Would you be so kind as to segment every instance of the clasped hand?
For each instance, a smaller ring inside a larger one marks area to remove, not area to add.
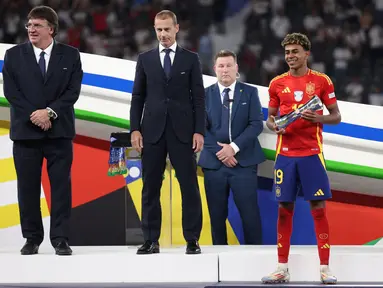
[[[38,126],[43,130],[45,131],[49,130],[52,126],[52,124],[48,115],[48,113],[47,109],[40,109],[35,111],[30,115],[30,119],[32,123]]]
[[[235,156],[235,152],[231,145],[229,144],[228,144],[217,142],[218,145],[222,147],[222,149],[216,153],[217,158],[226,166],[232,168],[230,167],[235,167],[237,164],[238,163],[234,156]]]

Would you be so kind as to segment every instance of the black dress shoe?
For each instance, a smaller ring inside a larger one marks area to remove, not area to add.
[[[199,245],[197,241],[188,241],[187,244],[186,250],[186,254],[201,254],[201,250]]]
[[[21,255],[31,255],[38,254],[39,245],[28,239],[20,251],[21,253]]]
[[[54,248],[55,248],[55,251],[56,255],[65,256],[72,255],[72,249],[71,249],[66,241],[60,241],[62,242],[58,242]]]
[[[147,241],[137,250],[137,254],[151,254],[160,253],[159,244],[158,242]]]

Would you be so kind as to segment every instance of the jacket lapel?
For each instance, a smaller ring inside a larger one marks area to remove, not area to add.
[[[24,52],[24,53],[26,57],[27,67],[29,67],[30,68],[34,75],[38,80],[38,81],[43,82],[43,78],[34,52],[33,47],[31,43],[28,43],[28,45],[25,45]]]
[[[183,50],[179,45],[177,45],[175,53],[175,55],[171,68],[170,77],[169,75],[169,80],[171,79],[175,72],[176,71],[178,71],[178,67],[181,62],[181,59],[179,59],[183,56],[181,54]]]
[[[235,86],[233,97],[234,100],[232,108],[232,115],[231,120],[233,121],[234,118],[238,109],[240,101],[241,101],[242,94],[243,88],[242,90],[242,85],[238,80]]]
[[[165,80],[169,81],[172,77],[173,74],[174,76],[174,71],[177,71],[177,67],[180,65],[182,55],[180,55],[184,49],[178,45],[177,45],[175,53],[175,55],[171,68],[169,79],[168,80],[166,76],[160,59],[160,53],[159,48],[156,48],[152,50],[152,62],[157,69],[157,70],[161,70],[160,72],[164,79]]]
[[[47,82],[53,73],[54,70],[58,68],[58,64],[62,58],[62,52],[59,45],[55,42],[54,42],[51,54],[48,65],[47,73],[45,79],[45,83]]]
[[[221,123],[222,111],[222,103],[221,96],[218,84],[216,83],[212,92],[213,93],[212,104],[212,111],[215,111],[212,113],[215,113],[215,118],[216,116],[218,120],[220,124]]]
[[[166,76],[162,65],[161,63],[160,56],[159,48],[158,47],[152,50],[152,56],[151,54],[152,59],[153,67],[158,71],[159,75],[162,75],[163,79],[166,80]]]

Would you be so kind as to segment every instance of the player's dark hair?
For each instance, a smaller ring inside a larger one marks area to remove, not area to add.
[[[305,51],[310,51],[311,49],[311,43],[307,36],[301,33],[290,33],[292,34],[287,34],[284,39],[281,43],[282,47],[284,47],[287,45],[296,44],[302,46]]]
[[[27,17],[28,20],[33,19],[42,19],[47,21],[50,27],[52,27],[54,31],[52,35],[53,37],[57,35],[58,29],[59,28],[58,17],[57,13],[50,7],[46,6],[35,6],[29,13]]]
[[[232,51],[228,50],[220,50],[215,56],[214,62],[216,62],[217,59],[221,57],[233,57],[236,64],[237,61],[237,58],[236,54]]]

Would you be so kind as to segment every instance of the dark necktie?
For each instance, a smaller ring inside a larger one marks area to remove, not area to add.
[[[165,50],[164,65],[164,71],[168,79],[170,77],[171,65],[170,53],[172,50],[168,48],[163,50],[164,52]]]
[[[230,109],[229,94],[230,88],[225,88],[223,91],[224,95],[222,105],[221,125],[221,128],[225,136],[227,136],[227,140],[230,141],[229,128],[230,118],[229,120],[230,114]]]
[[[43,79],[45,79],[46,71],[46,66],[45,59],[44,57],[45,53],[43,50],[40,54],[40,58],[38,63],[42,74]]]

